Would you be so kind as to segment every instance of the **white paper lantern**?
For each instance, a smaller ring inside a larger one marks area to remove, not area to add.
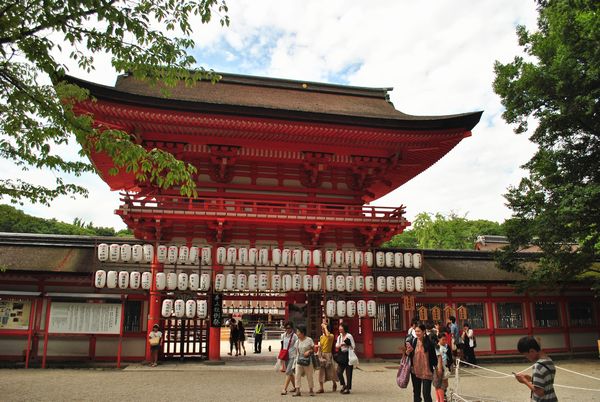
[[[302,250],[302,265],[306,267],[310,266],[312,254],[310,250]]]
[[[347,250],[344,254],[344,261],[345,265],[349,267],[353,265],[354,263],[354,251],[350,250]]]
[[[195,317],[196,313],[196,301],[191,299],[186,301],[185,306],[185,314],[186,318],[190,319]]]
[[[322,287],[322,280],[320,275],[313,275],[312,280],[312,290],[316,292],[320,292]]]
[[[248,277],[248,287],[249,291],[254,292],[258,290],[258,275],[256,274],[250,274]]]
[[[337,275],[336,278],[336,290],[339,292],[344,292],[345,290],[345,277],[342,275]]]
[[[312,279],[313,279],[312,275],[304,275],[303,278],[303,284],[302,289],[306,292],[310,292],[313,290],[313,286]]]
[[[141,280],[141,273],[137,271],[132,271],[130,274],[129,281],[129,285],[131,289],[138,289],[140,288]]]
[[[201,261],[202,265],[206,266],[211,264],[212,258],[211,254],[212,250],[210,247],[203,247],[201,251]]]
[[[200,291],[201,291],[205,292],[209,290],[211,286],[212,275],[208,273],[202,273],[200,277]]]
[[[343,300],[338,300],[336,306],[336,312],[338,317],[345,317],[346,315],[346,302]]]
[[[392,276],[388,276],[387,278],[386,276],[386,291],[389,292],[395,292],[396,290],[396,278]]]
[[[376,302],[372,300],[369,300],[367,303],[367,313],[368,317],[372,317],[370,318],[376,317],[377,312],[376,309]]]
[[[166,278],[167,290],[175,290],[177,287],[178,281],[178,277],[176,273],[171,272],[169,273],[168,273]]]
[[[178,275],[178,279],[177,288],[180,290],[187,290],[189,281],[189,278],[187,273],[179,273]]]
[[[260,273],[258,277],[258,287],[259,291],[266,291],[268,288],[269,278],[267,274],[265,273]]]
[[[405,288],[407,292],[413,292],[415,289],[415,284],[414,277],[410,276],[407,276],[405,279]]]
[[[293,274],[292,279],[292,290],[296,292],[301,290],[302,286],[302,278],[300,274]]]
[[[352,300],[350,300],[346,302],[346,316],[349,317],[354,317],[356,314],[356,302]]]
[[[368,251],[364,253],[364,258],[366,263],[368,267],[373,267],[373,253],[370,251]]]
[[[220,292],[222,292],[225,288],[225,275],[221,273],[215,275],[215,282],[214,287],[215,291]]]
[[[111,244],[109,247],[109,261],[112,262],[116,262],[119,260],[120,252],[120,246],[117,244]]]
[[[416,254],[413,254],[413,267],[416,269],[420,269],[422,266],[422,255],[418,253],[414,253]]]
[[[243,291],[247,290],[247,275],[243,273],[239,273],[237,277],[237,286],[238,290]]]
[[[334,260],[334,252],[331,250],[326,250],[325,253],[325,266],[329,267],[333,264]]]
[[[200,275],[196,273],[193,273],[189,275],[189,289],[192,291],[198,291],[200,288]]]
[[[373,276],[365,276],[365,290],[368,292],[373,292],[375,289],[375,280]]]
[[[356,304],[357,313],[358,317],[360,317],[362,318],[366,316],[367,310],[366,312],[367,306],[366,301],[362,300],[359,300]]]
[[[329,292],[333,292],[335,289],[335,277],[332,275],[328,275],[327,274],[325,283],[326,285],[326,291]]]
[[[191,264],[196,265],[199,263],[199,248],[196,246],[192,246],[189,248],[189,252],[188,259],[187,263]]]
[[[182,318],[185,314],[185,303],[182,299],[178,299],[174,302],[174,306],[173,308],[175,317],[180,318]]]
[[[280,274],[273,274],[271,278],[271,289],[275,292],[280,292],[282,288],[282,279]]]
[[[386,278],[383,276],[378,276],[377,279],[377,291],[380,292],[385,292],[386,290]]]
[[[177,262],[178,252],[178,247],[173,245],[168,247],[167,256],[167,262],[170,264],[174,264]]]
[[[120,271],[118,275],[118,286],[120,289],[124,289],[128,288],[129,284],[129,272],[127,271]]]
[[[291,260],[291,250],[287,248],[286,248],[282,250],[281,257],[281,265],[287,266],[291,265],[292,261]]]
[[[143,258],[143,249],[141,245],[137,244],[132,246],[132,261],[135,262],[141,262]]]
[[[405,282],[404,277],[400,276],[397,276],[396,279],[396,291],[399,292],[403,293],[405,290]]]
[[[160,291],[164,290],[166,287],[166,275],[164,272],[160,272],[156,274],[156,289]]]
[[[167,318],[171,316],[173,311],[173,300],[169,299],[164,299],[162,303],[161,313],[162,317]]]
[[[292,290],[293,284],[292,276],[288,274],[286,274],[282,276],[283,288],[284,292],[288,292]]]
[[[355,290],[358,292],[363,292],[365,289],[365,284],[364,277],[361,275],[358,275],[354,276],[354,282]]]
[[[208,308],[207,301],[205,300],[198,300],[197,303],[197,311],[196,313],[198,318],[202,319],[206,319],[208,315]]]
[[[94,284],[96,288],[104,288],[106,284],[106,271],[102,270],[99,270],[95,272]]]
[[[262,266],[267,266],[269,263],[269,250],[266,248],[261,248],[258,255],[258,264]]]
[[[149,244],[144,244],[143,247],[143,258],[144,262],[148,263],[152,263],[154,258],[154,249],[153,245]]]
[[[326,303],[326,313],[327,317],[332,318],[336,315],[336,302],[333,300],[328,300]]]
[[[160,263],[165,263],[167,260],[167,250],[168,250],[167,246],[163,245],[159,245],[157,248],[157,261]]]
[[[225,247],[218,247],[216,253],[217,264],[222,265],[223,265],[226,263],[227,255],[227,251]]]
[[[143,272],[141,275],[141,288],[145,290],[149,290],[151,289],[152,277],[152,273],[150,272]]]
[[[412,254],[410,253],[405,253],[403,257],[404,267],[407,268],[412,268]]]
[[[395,267],[394,266],[394,253],[392,252],[386,252],[385,255],[385,261],[386,267],[391,268]]]
[[[385,266],[385,253],[381,251],[377,252],[376,253],[376,263],[377,267],[381,268]]]
[[[236,287],[236,278],[234,274],[231,273],[226,275],[226,284],[225,286],[228,291],[234,291]]]
[[[340,267],[343,265],[344,259],[344,252],[341,250],[336,250],[335,253],[335,262],[336,266]]]
[[[226,262],[228,265],[232,265],[236,264],[237,260],[237,249],[234,247],[229,247],[227,250]]]
[[[258,251],[256,248],[250,248],[248,251],[248,260],[247,264],[252,266],[256,265],[257,261]]]
[[[298,267],[302,265],[302,250],[298,249],[294,249],[292,252],[292,256],[291,258],[292,262],[295,267]]]
[[[129,262],[131,259],[131,245],[127,244],[122,244],[120,247],[120,255],[121,261],[125,262]]]
[[[354,292],[355,290],[355,285],[354,276],[353,276],[350,275],[345,277],[345,290],[348,292]]]
[[[359,268],[362,267],[363,263],[363,252],[358,250],[354,252],[354,262]]]
[[[98,245],[98,249],[97,251],[98,255],[98,259],[103,262],[107,261],[109,257],[109,248],[108,244],[102,243]]]
[[[394,253],[394,264],[395,268],[402,268],[403,266],[403,253],[399,252],[395,252],[397,253]]]
[[[272,260],[273,264],[277,266],[281,265],[282,261],[282,251],[278,248],[274,248],[272,251]]]
[[[424,290],[424,279],[422,276],[418,276],[414,278],[414,284],[416,293],[417,292],[423,292]]]
[[[312,261],[315,266],[321,266],[322,262],[322,254],[321,250],[317,249],[316,249],[312,251]]]
[[[180,246],[178,254],[178,264],[187,264],[189,257],[189,247],[185,246]]]

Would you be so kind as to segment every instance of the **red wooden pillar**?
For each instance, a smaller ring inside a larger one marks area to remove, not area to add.
[[[36,312],[35,308],[36,306],[36,301],[32,299],[31,302],[29,322],[28,329],[28,335],[26,353],[25,360],[26,358],[25,364],[25,368],[29,368],[29,363],[32,344],[32,339],[34,328],[33,329],[34,323],[34,315]]]
[[[156,274],[163,270],[163,264],[159,263],[157,259],[157,253],[155,252],[152,264],[151,265],[152,281],[150,290],[149,305],[149,310],[147,324],[146,350],[145,355],[145,361],[151,361],[151,352],[150,345],[147,341],[149,334],[152,330],[153,326],[160,323],[161,313],[161,293],[156,288]],[[155,251],[157,250],[158,242],[155,245]]]
[[[363,354],[364,358],[370,359],[375,357],[374,348],[373,318],[367,317],[363,317],[362,320],[363,342]],[[368,270],[369,271],[365,261],[363,261],[363,265],[361,269],[361,273],[365,276],[369,274]],[[363,294],[368,298],[369,296],[368,291]]]
[[[216,361],[220,360],[221,327],[214,327],[209,323],[209,336],[208,359],[211,360]],[[216,274],[221,273],[223,269],[223,267],[216,264],[216,245],[213,245],[211,252],[212,268],[212,286],[214,290],[214,286]]]

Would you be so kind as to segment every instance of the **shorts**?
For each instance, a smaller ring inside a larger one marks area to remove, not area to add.
[[[151,351],[156,351],[160,350],[161,346],[162,345],[151,345]]]

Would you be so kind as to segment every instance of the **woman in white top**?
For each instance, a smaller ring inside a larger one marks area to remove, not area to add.
[[[286,395],[288,391],[288,387],[291,382],[292,387],[291,391],[296,391],[295,378],[295,358],[297,351],[298,338],[293,329],[293,324],[290,322],[286,322],[285,327],[285,332],[281,335],[282,350],[288,350],[288,360],[281,363],[285,365],[285,372],[286,376],[283,388],[280,395]]]
[[[291,396],[301,396],[301,376],[306,375],[309,388],[309,395],[314,397],[314,377],[313,379],[314,371],[312,361],[312,356],[314,353],[314,342],[310,337],[306,336],[306,326],[298,326],[296,332],[298,338],[297,351],[295,361],[295,376],[296,392]]]
[[[463,330],[462,335],[464,356],[466,361],[472,364],[476,364],[476,359],[474,350],[475,346],[475,340],[474,333],[469,324],[465,322],[463,325]]]
[[[157,367],[157,362],[158,356],[162,343],[162,334],[159,330],[159,325],[155,324],[152,330],[149,334],[148,339],[150,344],[151,350],[151,367]]]
[[[340,393],[345,394],[349,394],[352,387],[352,380],[353,366],[348,364],[348,351],[355,348],[355,343],[352,335],[348,333],[348,325],[342,323],[339,327],[339,334],[336,341],[336,350],[340,357],[336,359],[338,366],[338,377],[342,386]],[[346,381],[344,378],[344,371],[346,374]]]

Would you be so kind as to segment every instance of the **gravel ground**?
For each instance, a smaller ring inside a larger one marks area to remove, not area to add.
[[[7,401],[182,401],[208,400],[213,401],[277,401],[290,400],[290,396],[279,396],[284,376],[274,372],[270,362],[251,359],[246,360],[229,358],[223,366],[210,366],[200,363],[164,363],[155,368],[133,364],[123,370],[107,369],[0,369],[0,400]],[[352,399],[358,401],[412,401],[411,387],[402,391],[395,384],[396,364],[392,362],[362,364],[354,376],[353,393],[349,395],[328,392],[315,398],[330,401]],[[460,378],[460,390],[462,395],[487,396],[487,399],[466,399],[470,401],[478,400],[517,402],[528,401],[529,391],[512,378],[494,379],[498,374],[480,369],[468,369]],[[555,383],[600,390],[600,381],[582,377],[559,370]],[[596,360],[558,361],[559,366],[600,378],[600,363]],[[557,387],[558,400],[583,402],[600,400],[600,392],[574,390]],[[527,364],[496,364],[485,366],[504,373],[516,372],[527,368]],[[305,379],[302,388],[307,392]],[[325,388],[330,391],[330,384]]]

